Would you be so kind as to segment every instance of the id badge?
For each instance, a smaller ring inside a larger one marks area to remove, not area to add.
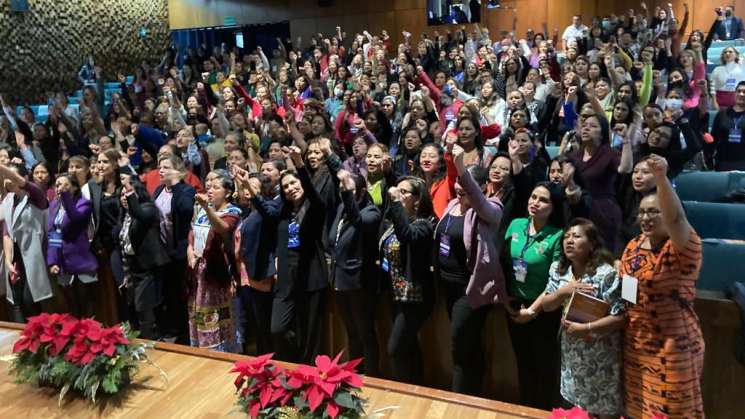
[[[513,268],[515,276],[516,281],[521,283],[525,283],[527,272],[527,264],[524,259],[518,258],[513,258]]]
[[[622,287],[621,298],[633,304],[637,304],[638,284],[638,280],[630,275],[624,275],[622,278]]]
[[[387,258],[382,258],[381,263],[381,268],[384,272],[388,273],[390,268],[389,267],[389,263]]]
[[[440,239],[439,246],[439,252],[440,256],[444,257],[448,257],[450,252],[449,235],[445,234],[443,234]]]
[[[61,248],[62,246],[62,233],[58,231],[50,231],[48,234],[48,247],[53,248]]]
[[[728,138],[729,143],[738,143],[738,145],[741,141],[741,132],[738,128],[730,130],[730,132]]]
[[[736,87],[737,83],[737,80],[734,78],[728,78],[725,83],[725,89],[734,91]]]

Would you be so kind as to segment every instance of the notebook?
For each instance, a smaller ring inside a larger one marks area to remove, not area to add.
[[[606,316],[608,314],[609,304],[602,300],[592,296],[578,292],[574,292],[570,300],[565,309],[563,319],[578,323],[586,323],[594,321]]]

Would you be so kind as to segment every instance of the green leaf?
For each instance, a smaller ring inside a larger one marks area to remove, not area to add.
[[[355,409],[355,403],[351,394],[344,392],[339,392],[334,398],[334,400],[339,406],[351,409]]]

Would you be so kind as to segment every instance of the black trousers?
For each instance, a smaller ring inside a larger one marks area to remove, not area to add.
[[[94,313],[93,299],[96,283],[84,283],[75,278],[72,283],[60,287],[67,305],[72,315],[78,318],[88,318],[93,317]]]
[[[469,304],[465,295],[466,285],[450,282],[443,282],[442,288],[444,292],[448,313],[451,323],[451,338],[453,369],[451,388],[453,392],[475,395],[479,395],[482,388],[484,370],[485,370],[482,347],[482,335],[487,317],[491,306],[487,305],[475,309]]]
[[[364,373],[370,376],[379,376],[379,354],[377,337],[375,329],[376,293],[371,289],[363,288],[355,290],[336,291],[335,300],[346,330],[348,343],[348,354],[350,359],[364,357],[363,363]]]
[[[273,352],[273,346],[271,330],[272,311],[273,301],[273,296],[272,292],[266,292],[258,290],[254,288],[249,288],[249,302],[250,314],[253,318],[256,328],[256,337],[257,351],[259,355]]]
[[[508,318],[508,326],[513,348],[517,361],[518,374],[521,397],[521,404],[536,408],[549,410],[560,402],[559,391],[560,362],[558,332],[560,323],[561,311],[548,312],[542,312],[533,320],[524,324],[517,324]],[[523,304],[528,307],[530,303]]]
[[[161,268],[158,277],[158,287],[159,293],[162,297],[162,303],[156,308],[156,318],[162,334],[176,338],[176,343],[184,344],[188,344],[188,322],[187,299],[186,287],[187,283],[186,260],[174,260]]]
[[[285,361],[300,363],[313,363],[315,356],[320,353],[321,339],[321,324],[325,303],[325,297],[326,289],[316,291],[298,292],[286,297],[275,295],[272,302],[271,331],[274,347],[278,359]]]
[[[155,308],[160,304],[158,292],[158,286],[156,276],[160,269],[147,269],[139,270],[136,261],[135,257],[128,257],[127,261],[129,269],[126,274],[129,278],[130,283],[126,288],[124,295],[126,299],[129,318],[137,321],[134,322],[139,329],[141,337],[145,339],[158,339],[158,334],[155,313]]]
[[[23,275],[15,284],[11,283],[11,291],[14,302],[12,312],[13,322],[25,323],[29,317],[35,316],[41,314],[41,304],[34,302],[28,283]]]
[[[422,354],[418,338],[419,330],[429,316],[432,308],[432,302],[393,302],[393,308],[394,316],[391,334],[388,341],[388,354],[392,357],[394,378],[397,381],[417,384],[421,382],[423,369]]]

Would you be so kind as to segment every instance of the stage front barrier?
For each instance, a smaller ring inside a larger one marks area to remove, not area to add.
[[[118,418],[198,418],[247,417],[235,404],[237,399],[233,382],[236,375],[228,373],[234,362],[249,357],[235,354],[228,354],[158,342],[150,355],[153,361],[167,373],[169,382],[166,386],[155,368],[143,365],[128,389],[115,397],[100,397],[94,405],[69,394],[59,407],[56,389],[34,387],[27,384],[16,384],[8,373],[7,363],[0,362],[0,418],[88,418],[93,417]],[[547,412],[496,401],[461,395],[435,389],[404,384],[366,376],[364,394],[370,402],[368,412],[388,407],[382,418],[482,419],[543,418],[549,416]],[[0,322],[0,356],[8,355],[22,327],[18,324]]]

